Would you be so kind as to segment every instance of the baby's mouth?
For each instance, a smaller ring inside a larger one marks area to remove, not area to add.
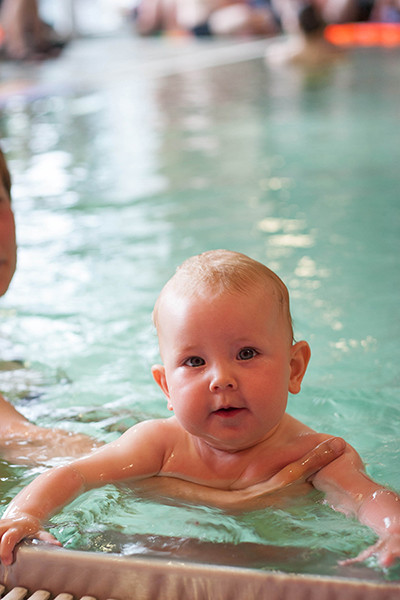
[[[229,407],[223,407],[214,411],[213,410],[213,414],[223,417],[227,418],[232,417],[237,415],[244,410],[243,408],[235,407],[231,407],[227,406]]]

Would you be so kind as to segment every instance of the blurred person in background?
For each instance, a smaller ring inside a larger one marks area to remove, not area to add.
[[[313,21],[326,24],[362,21],[366,21],[370,19],[387,20],[398,13],[399,0],[240,0],[139,0],[133,12],[137,31],[142,35],[150,35],[162,32],[186,32],[196,35],[273,35],[281,32],[291,34],[304,30],[301,18],[302,12],[314,13]]]
[[[372,13],[371,20],[382,22],[400,23],[400,0],[376,0]]]
[[[362,21],[369,20],[374,6],[376,2],[372,0],[271,0],[275,12],[278,16],[283,30],[286,33],[292,34],[301,31],[309,31],[319,29],[324,26],[329,24]]]
[[[51,58],[58,56],[66,42],[59,38],[53,29],[41,19],[37,0],[0,0],[0,49],[2,56],[8,59],[22,60]]]
[[[299,64],[311,66],[323,66],[336,61],[344,56],[343,49],[333,42],[333,38],[327,34],[327,25],[358,25],[363,22],[393,22],[400,21],[399,7],[400,0],[313,0],[309,1],[299,0],[274,0],[275,9],[278,14],[283,32],[287,34],[285,38],[267,47],[266,52],[266,62],[279,64],[286,63]],[[358,44],[355,36],[354,43]]]
[[[223,35],[270,35],[278,33],[279,29],[271,4],[268,0],[141,0],[133,11],[136,29],[140,35],[151,35],[163,32],[184,32],[198,36]]]

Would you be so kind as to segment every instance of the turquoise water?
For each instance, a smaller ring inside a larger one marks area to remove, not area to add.
[[[357,52],[328,71],[308,73],[290,68],[271,69],[260,59],[155,76],[136,70],[130,80],[114,78],[112,87],[97,81],[8,99],[1,108],[0,129],[14,177],[14,199],[19,241],[19,266],[12,287],[0,304],[0,360],[24,360],[24,368],[0,371],[0,389],[27,417],[41,424],[85,432],[107,442],[138,420],[167,415],[165,403],[150,374],[151,363],[158,360],[156,338],[151,325],[151,310],[159,289],[186,256],[208,249],[224,247],[244,252],[269,265],[286,281],[291,294],[296,338],[309,340],[313,355],[301,394],[290,399],[289,411],[315,429],[345,437],[360,452],[372,477],[400,491],[399,396],[400,218],[398,160],[400,141],[398,89],[400,84],[399,51],[368,51]],[[134,535],[188,537],[215,542],[276,544],[332,552],[326,570],[339,558],[353,555],[374,539],[368,530],[325,507],[319,494],[273,511],[257,511],[237,517],[202,507],[172,506],[141,500],[130,491],[108,487],[83,496],[53,519],[54,530],[67,547],[134,553],[145,551]],[[26,469],[2,462],[2,505],[42,467]],[[313,556],[299,569],[314,572]],[[382,576],[400,579],[397,567]],[[373,560],[368,568],[379,571]]]

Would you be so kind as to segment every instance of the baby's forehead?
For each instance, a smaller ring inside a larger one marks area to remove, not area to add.
[[[183,313],[194,308],[202,302],[211,303],[217,299],[225,298],[234,303],[238,303],[238,296],[241,304],[246,311],[246,298],[248,299],[249,311],[254,310],[249,304],[254,304],[254,300],[258,301],[262,308],[265,303],[265,316],[270,315],[272,318],[271,307],[277,318],[281,316],[283,320],[283,327],[287,326],[289,340],[293,343],[293,328],[288,298],[273,279],[266,278],[261,281],[253,281],[244,287],[238,289],[234,286],[212,285],[204,282],[194,285],[190,285],[181,278],[173,278],[163,289],[156,303],[153,313],[153,321],[159,335],[166,324],[172,324],[170,318],[183,317]],[[274,304],[276,308],[275,313]]]
[[[159,324],[164,316],[169,317],[172,313],[195,306],[202,304],[212,304],[218,300],[223,300],[237,304],[240,297],[240,304],[245,307],[247,302],[253,304],[256,299],[261,305],[264,303],[270,307],[272,302],[276,303],[277,309],[282,304],[280,298],[279,292],[273,281],[260,285],[254,283],[250,285],[244,290],[233,287],[228,288],[221,286],[204,283],[194,286],[188,286],[181,282],[174,281],[173,284],[165,286],[157,302],[156,307],[157,320]]]

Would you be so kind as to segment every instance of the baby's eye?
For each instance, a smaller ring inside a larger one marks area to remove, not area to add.
[[[187,359],[184,364],[187,366],[194,367],[199,367],[204,365],[205,363],[204,359],[198,356],[194,356]]]
[[[240,360],[248,360],[254,358],[258,353],[255,349],[250,347],[246,347],[246,348],[241,349],[236,357]]]

